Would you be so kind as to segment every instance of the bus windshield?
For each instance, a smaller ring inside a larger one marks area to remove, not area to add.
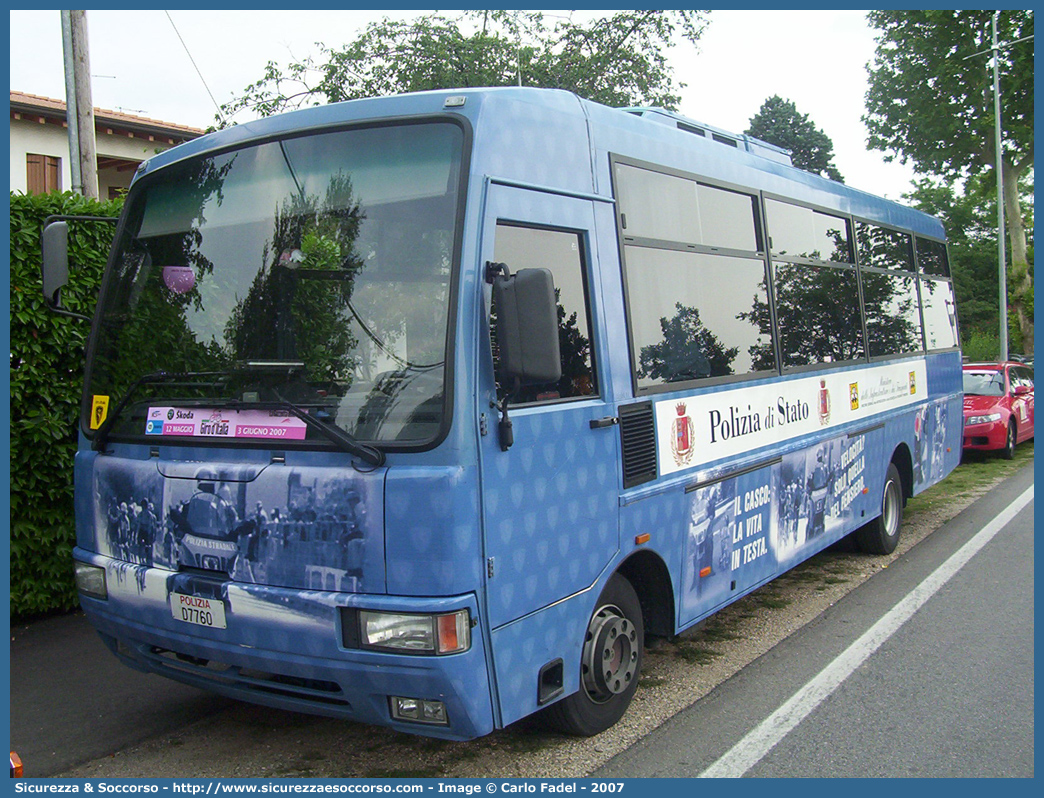
[[[250,407],[253,413],[290,405],[363,441],[419,443],[435,439],[442,425],[448,315],[464,138],[461,128],[447,121],[352,129],[285,138],[183,161],[144,177],[130,195],[109,278],[99,304],[99,317],[87,378],[88,412],[97,413],[98,398],[118,407],[121,396],[133,389],[134,401],[110,421],[112,435],[145,435],[147,415],[183,415],[182,407],[211,408]],[[314,424],[297,424],[291,437],[329,446]],[[207,432],[190,426],[166,429],[166,434],[198,436]],[[184,379],[148,379],[155,373],[192,375]],[[87,429],[97,429],[101,414],[84,418]]]

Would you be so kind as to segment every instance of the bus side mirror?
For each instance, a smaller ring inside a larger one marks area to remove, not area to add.
[[[541,268],[522,269],[513,275],[507,274],[507,268],[497,264],[502,270],[493,279],[494,303],[497,315],[496,332],[500,358],[500,375],[508,384],[531,385],[556,383],[561,377],[561,361],[559,341],[557,304],[551,271]]]
[[[67,284],[69,271],[68,260],[68,223],[64,221],[45,221],[41,239],[42,277],[44,299],[50,309],[60,309],[60,290]]]
[[[41,238],[42,287],[45,303],[49,309],[58,314],[91,322],[91,318],[82,314],[67,310],[61,307],[61,289],[67,285],[69,277],[68,221],[115,224],[118,220],[114,217],[72,216],[53,215],[45,218]]]

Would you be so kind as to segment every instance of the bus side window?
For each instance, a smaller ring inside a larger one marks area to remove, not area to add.
[[[512,404],[550,402],[595,395],[597,391],[592,346],[588,295],[585,275],[583,241],[580,233],[497,223],[494,260],[506,264],[513,274],[524,268],[546,268],[552,272],[558,309],[562,377],[557,383],[523,387],[512,398]],[[499,373],[499,359],[494,327],[491,323],[492,354],[497,381],[498,399],[503,399],[504,390]],[[497,313],[494,305],[491,309],[491,322]]]

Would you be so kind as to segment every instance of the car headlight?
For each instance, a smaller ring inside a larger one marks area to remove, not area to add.
[[[452,613],[435,615],[394,613],[364,610],[358,610],[356,617],[358,647],[395,653],[436,655],[460,653],[470,649],[470,613],[466,608]],[[352,617],[355,613],[349,612],[344,619],[346,627],[345,642],[351,647]]]
[[[998,421],[1002,418],[1000,413],[991,413],[986,415],[972,416],[967,417],[965,422],[966,426],[989,423]]]

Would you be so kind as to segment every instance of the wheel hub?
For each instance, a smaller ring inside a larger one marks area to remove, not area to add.
[[[884,498],[883,517],[885,534],[892,538],[898,531],[899,523],[899,509],[901,502],[899,485],[892,480],[888,480],[885,487]]]
[[[592,700],[602,702],[624,692],[635,678],[639,643],[634,625],[613,606],[602,607],[592,618],[583,650],[583,678],[585,688]]]

